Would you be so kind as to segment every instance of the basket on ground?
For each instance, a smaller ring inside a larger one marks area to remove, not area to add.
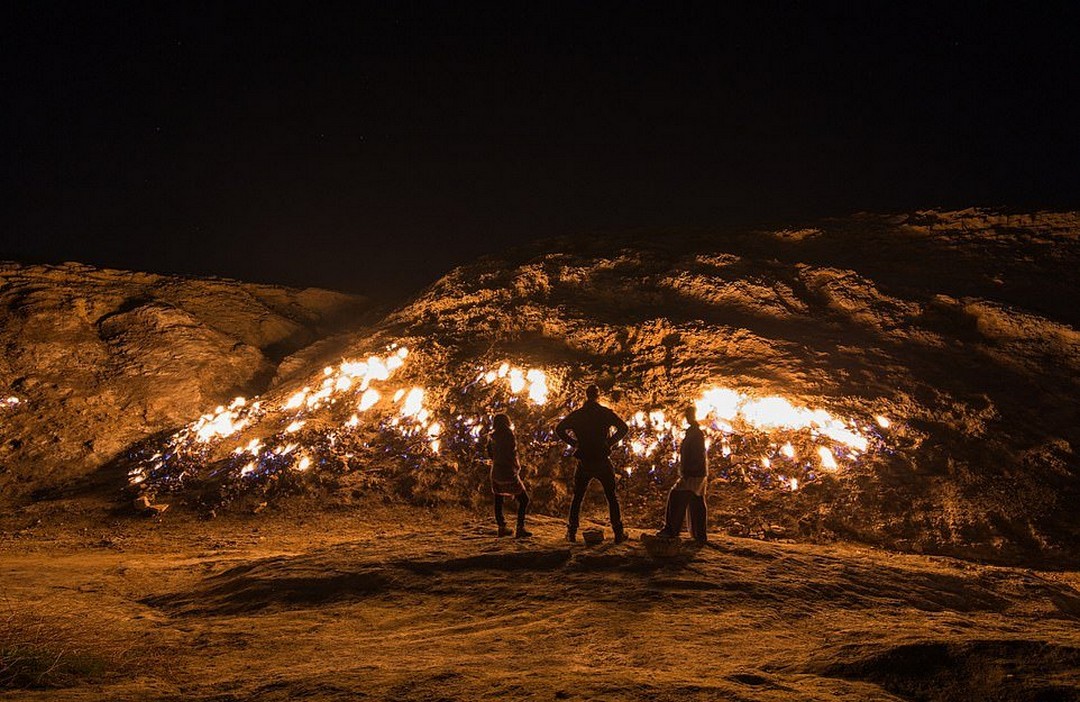
[[[681,552],[681,540],[677,537],[670,537],[647,534],[643,534],[641,538],[646,550],[650,556],[657,558],[668,558],[676,556]]]
[[[603,529],[593,528],[583,530],[582,535],[583,539],[586,545],[596,545],[600,543],[604,540],[604,534]]]

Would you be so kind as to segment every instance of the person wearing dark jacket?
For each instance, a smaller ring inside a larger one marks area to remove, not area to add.
[[[526,538],[533,535],[525,529],[526,512],[529,502],[529,497],[525,486],[520,477],[520,470],[516,450],[516,442],[509,417],[505,414],[497,414],[494,418],[494,427],[488,439],[486,450],[492,463],[490,474],[491,487],[494,497],[494,509],[499,537],[507,536],[512,532],[506,525],[503,509],[504,498],[508,496],[517,497],[517,519],[515,537]]]
[[[685,516],[689,510],[691,536],[699,543],[706,543],[707,539],[706,527],[707,513],[705,498],[708,480],[708,469],[704,434],[698,425],[694,407],[689,407],[684,414],[689,425],[680,448],[679,479],[668,495],[665,526],[658,532],[658,536],[673,538],[678,537],[682,531]]]
[[[616,493],[615,472],[610,459],[610,450],[628,433],[628,425],[610,409],[599,403],[599,387],[591,384],[586,390],[586,402],[561,420],[556,428],[556,435],[575,449],[574,454],[579,463],[574,475],[574,488],[568,523],[567,540],[572,542],[576,540],[582,502],[588,487],[593,479],[599,481],[604,490],[616,543],[626,540]]]

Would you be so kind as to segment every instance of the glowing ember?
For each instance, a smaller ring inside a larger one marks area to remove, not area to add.
[[[891,421],[886,417],[882,415],[876,415],[875,420],[880,427],[884,429],[888,429],[891,425]]]
[[[22,401],[21,399],[15,396],[9,396],[0,400],[0,406],[5,408],[12,407],[19,405]]]

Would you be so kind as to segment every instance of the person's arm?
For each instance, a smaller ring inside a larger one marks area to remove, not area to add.
[[[617,444],[627,435],[629,427],[626,423],[613,412],[610,412],[610,426],[616,429],[615,433],[610,438],[608,444],[613,447]]]
[[[558,437],[570,446],[574,447],[578,444],[576,440],[570,432],[572,428],[570,420],[572,413],[561,420],[556,427],[555,431]]]

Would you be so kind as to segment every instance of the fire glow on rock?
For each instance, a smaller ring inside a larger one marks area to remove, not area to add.
[[[400,380],[413,356],[406,347],[394,344],[364,360],[343,360],[336,366],[328,366],[305,386],[283,397],[239,398],[204,415],[167,438],[162,445],[139,454],[129,476],[130,483],[150,491],[173,491],[193,480],[214,478],[240,487],[290,472],[302,473],[316,469],[351,471],[369,468],[372,455],[387,455],[413,462],[444,460],[467,466],[481,460],[483,435],[490,427],[490,412],[507,411],[515,422],[520,446],[550,453],[552,446],[561,446],[551,429],[578,399],[563,368],[522,367],[506,361],[475,368],[454,387],[429,389],[415,379]],[[758,396],[724,387],[709,387],[693,403],[706,434],[712,461],[762,486],[796,490],[825,473],[835,473],[884,443],[878,430],[890,427],[889,419],[879,415],[870,423],[840,418],[823,409],[803,408],[780,396]],[[655,409],[631,414],[627,439],[616,450],[615,460],[633,474],[645,470],[649,475],[674,467],[686,424],[679,413]]]

